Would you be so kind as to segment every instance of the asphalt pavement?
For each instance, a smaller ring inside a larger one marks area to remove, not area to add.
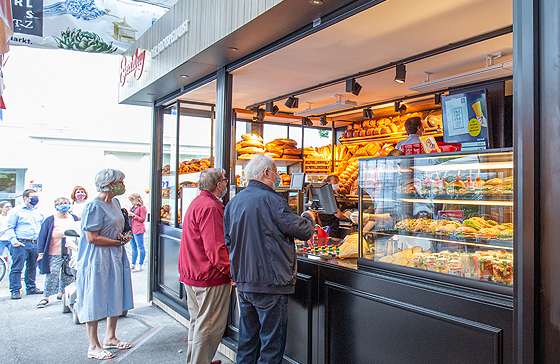
[[[129,363],[133,364],[144,363],[186,363],[187,337],[188,329],[160,309],[147,301],[147,270],[132,273],[135,309],[128,312],[128,316],[119,318],[117,329],[117,338],[123,341],[131,342],[133,347],[128,350],[111,350],[116,356],[109,360],[87,359],[88,339],[85,325],[74,324],[71,313],[62,313],[62,303],[52,296],[47,307],[41,309],[35,308],[43,295],[25,295],[25,288],[22,289],[22,298],[18,300],[11,300],[7,275],[0,283],[0,363],[46,364],[73,363]],[[106,319],[99,322],[98,336],[101,342],[105,333]],[[37,274],[37,288],[43,289],[45,276]],[[234,363],[218,352],[214,359],[221,359],[223,364]]]

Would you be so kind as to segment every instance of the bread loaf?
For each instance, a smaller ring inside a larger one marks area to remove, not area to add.
[[[262,148],[252,147],[245,147],[240,149],[239,148],[238,154],[253,154],[264,153],[266,149]]]
[[[248,134],[243,134],[241,137],[245,140],[257,140],[261,142],[262,144],[263,140],[262,137],[254,133],[246,133]]]
[[[247,147],[251,147],[264,148],[264,146],[261,141],[259,141],[255,139],[249,139],[251,140],[246,140],[239,143],[239,146],[242,148]]]

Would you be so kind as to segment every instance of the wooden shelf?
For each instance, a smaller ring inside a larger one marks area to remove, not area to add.
[[[273,158],[278,168],[279,167],[287,167],[298,163],[302,163],[304,159],[300,159],[280,158]],[[242,158],[241,159],[237,159],[236,162],[238,164],[244,165],[248,163],[252,159],[246,158],[248,159]]]

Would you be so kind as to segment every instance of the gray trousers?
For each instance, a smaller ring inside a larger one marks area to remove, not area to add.
[[[187,361],[188,364],[210,364],[216,352],[226,327],[229,308],[230,296],[232,287],[230,283],[212,287],[195,287],[184,284],[185,289],[187,296],[188,309],[190,317],[188,336]]]

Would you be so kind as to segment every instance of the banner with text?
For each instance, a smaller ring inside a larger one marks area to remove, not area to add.
[[[47,0],[12,0],[12,9],[14,33],[10,41],[10,45],[23,45],[42,48],[66,49],[89,52],[121,54],[158,19],[164,14],[167,9],[157,6],[128,0],[67,0],[63,1]]]

